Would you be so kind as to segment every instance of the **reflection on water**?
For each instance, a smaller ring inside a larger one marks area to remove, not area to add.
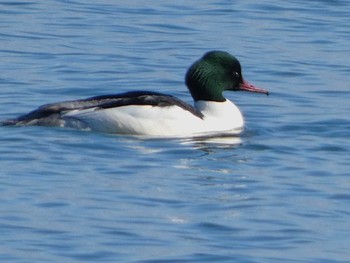
[[[241,138],[237,135],[219,135],[215,136],[206,136],[187,138],[181,139],[180,142],[181,143],[185,145],[190,145],[196,149],[203,149],[201,150],[208,148],[208,149],[213,148],[231,148],[235,146],[239,146],[243,142]]]

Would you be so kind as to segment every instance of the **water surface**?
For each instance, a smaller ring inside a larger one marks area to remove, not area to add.
[[[246,120],[246,129],[240,138],[190,139],[164,139],[124,136],[41,127],[0,127],[0,262],[267,262],[349,262],[349,202],[350,124],[349,99],[350,4],[345,1],[240,1],[178,1],[174,3],[131,1],[120,3],[100,0],[94,1],[34,1],[0,1],[0,119],[15,117],[46,103],[139,89],[165,92],[192,102],[182,81],[187,67],[209,49],[227,50],[241,61],[246,79],[271,91],[270,97],[255,94],[226,92],[226,96],[240,106]]]

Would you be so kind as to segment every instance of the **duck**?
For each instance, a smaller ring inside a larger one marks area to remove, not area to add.
[[[206,53],[189,67],[185,76],[185,83],[194,101],[193,106],[174,96],[152,91],[131,91],[117,94],[96,96],[84,99],[59,102],[43,105],[32,111],[16,118],[5,121],[2,125],[21,126],[53,126],[93,131],[107,133],[169,137],[179,137],[227,134],[232,135],[240,134],[244,129],[244,118],[238,107],[223,95],[223,91],[246,91],[260,93],[268,95],[269,91],[256,87],[245,80],[242,75],[241,65],[237,58],[225,51],[214,50]]]

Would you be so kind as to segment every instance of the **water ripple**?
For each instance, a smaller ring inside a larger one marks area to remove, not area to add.
[[[175,3],[156,2],[147,4],[132,0],[124,4],[103,0],[92,3],[84,1],[55,0],[51,1],[6,1],[1,4],[0,120],[17,116],[45,103],[138,89],[145,89],[169,93],[191,102],[183,80],[187,67],[205,52],[212,49],[223,49],[235,54],[241,62],[246,80],[272,91],[269,97],[229,91],[224,94],[237,103],[245,116],[246,129],[240,137],[165,139],[110,135],[43,127],[0,127],[0,232],[0,261],[11,262],[120,261],[127,262],[348,262],[350,257],[347,247],[349,214],[348,173],[349,167],[349,67],[346,54],[349,50],[349,3],[345,1],[278,1],[256,2],[205,1],[201,3],[180,0]]]

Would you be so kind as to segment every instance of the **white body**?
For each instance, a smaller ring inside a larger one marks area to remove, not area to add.
[[[131,105],[105,109],[92,108],[84,110],[74,110],[66,112],[62,117],[64,121],[62,126],[76,128],[84,128],[96,131],[111,133],[134,134],[157,136],[196,136],[211,133],[216,134],[220,133],[231,134],[237,134],[242,131],[244,124],[243,116],[237,107],[231,101],[227,100],[223,102],[203,101],[196,101],[194,107],[201,112],[205,117],[199,118],[189,111],[177,106],[160,107],[145,105]]]

